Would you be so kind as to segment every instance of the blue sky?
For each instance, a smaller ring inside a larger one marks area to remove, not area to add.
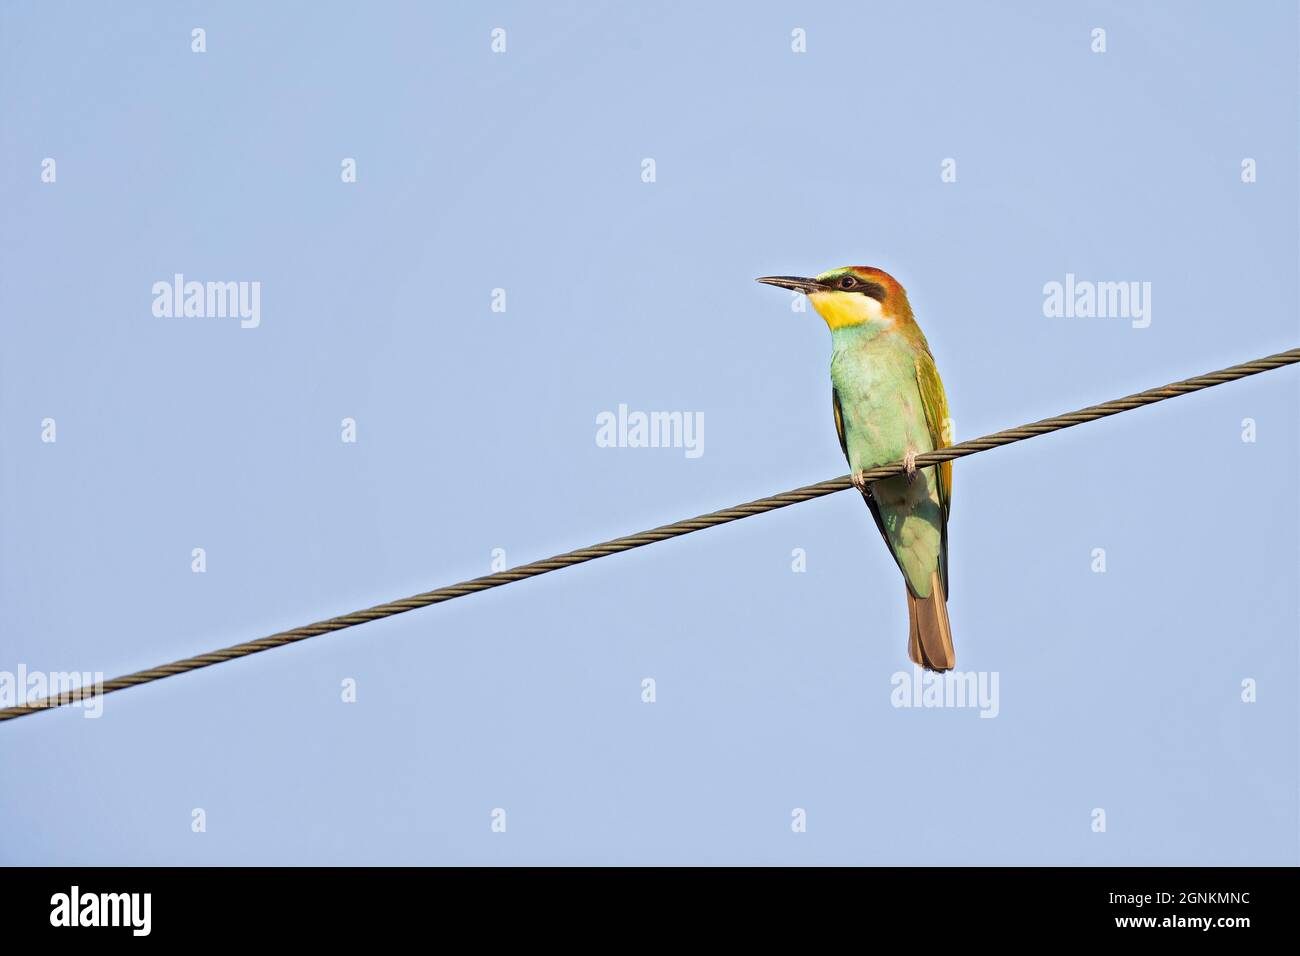
[[[1297,345],[1296,14],[1292,3],[1229,4],[793,4],[651,5],[7,4],[0,15],[0,672],[86,670],[114,676],[489,572],[495,548],[513,565],[845,472],[831,420],[826,327],[753,277],[870,263],[900,279],[931,342],[961,440]],[[998,677],[999,713],[892,706],[893,675],[907,670],[904,587],[860,499],[849,493],[107,697],[100,720],[65,709],[0,726],[0,863],[759,863],[1296,864],[1298,852],[1297,372],[1287,369],[972,458],[954,466],[950,611],[960,669]],[[154,316],[152,286],[179,273],[198,281],[259,282],[261,322]],[[704,450],[597,447],[597,416],[619,407],[703,415]],[[1044,285],[1078,279],[1151,283],[1150,321],[1044,316]]]

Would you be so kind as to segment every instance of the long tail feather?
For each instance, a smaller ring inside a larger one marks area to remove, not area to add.
[[[909,618],[909,658],[915,663],[928,670],[945,671],[955,668],[955,654],[947,611],[945,594],[939,573],[934,571],[931,580],[931,595],[926,598],[917,598],[907,591]]]

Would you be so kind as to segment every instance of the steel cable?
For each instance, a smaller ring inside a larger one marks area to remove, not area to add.
[[[100,688],[80,688],[0,710],[0,720],[7,720],[94,696],[94,692],[105,694],[172,676],[493,588],[828,495],[854,486],[848,475],[839,477],[569,552],[560,555],[245,642],[105,681]],[[918,455],[914,461],[919,468],[961,458],[1299,362],[1300,352],[1297,348],[1206,374]],[[896,462],[864,471],[862,480],[873,481],[903,473],[903,462]]]

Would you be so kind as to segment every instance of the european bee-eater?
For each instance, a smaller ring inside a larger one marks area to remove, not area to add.
[[[948,591],[947,526],[951,493],[951,461],[917,470],[915,456],[949,444],[950,421],[946,396],[926,339],[914,318],[905,290],[892,276],[877,268],[853,266],[834,269],[812,278],[782,276],[759,278],[760,282],[806,294],[831,331],[833,350],[831,362],[832,398],[836,430],[852,476],[905,579],[909,612],[909,657],[923,668],[943,672],[956,666],[946,602]],[[906,474],[866,484],[860,476],[867,469],[901,460],[906,464]]]

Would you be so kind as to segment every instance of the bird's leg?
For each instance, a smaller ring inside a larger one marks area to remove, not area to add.
[[[903,459],[904,471],[909,485],[915,480],[917,473],[916,461],[917,453],[915,449],[909,449]]]
[[[865,472],[864,468],[851,472],[851,480],[854,486],[864,495],[870,495],[870,483],[864,479]]]

